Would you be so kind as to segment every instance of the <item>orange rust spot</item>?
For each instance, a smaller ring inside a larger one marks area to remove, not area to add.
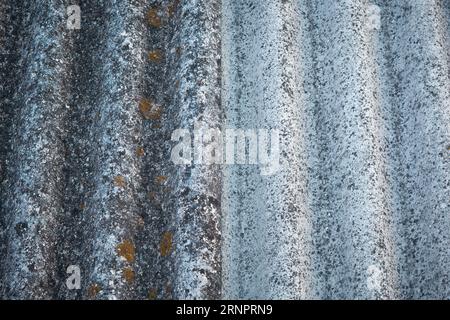
[[[167,180],[167,176],[164,176],[160,175],[162,176],[157,176],[155,179],[155,183],[160,184],[164,184],[166,181]]]
[[[126,184],[126,181],[124,177],[120,175],[119,175],[114,178],[114,182],[115,186],[122,188],[124,188]]]
[[[150,192],[149,193],[148,195],[151,201],[156,200],[156,192],[152,192],[154,191]]]
[[[162,59],[162,51],[160,50],[154,50],[149,52],[148,57],[151,61],[156,62],[160,62]]]
[[[156,289],[152,288],[149,291],[148,295],[148,299],[151,300],[155,300],[157,297],[157,293]]]
[[[146,99],[141,99],[139,103],[139,110],[145,118],[145,114],[148,113],[151,108],[151,103]]]
[[[448,145],[447,148],[448,151],[450,151],[450,145]]]
[[[129,263],[134,262],[135,258],[135,248],[133,243],[129,240],[126,240],[118,245],[117,246],[117,251],[118,255],[126,259]]]
[[[94,283],[93,284],[89,286],[88,290],[88,294],[89,298],[95,298],[100,291],[101,291],[101,287],[98,284]]]
[[[162,108],[153,104],[149,100],[145,99],[141,99],[139,103],[139,110],[144,118],[144,119],[149,120],[156,120],[160,119],[162,112]]]
[[[81,202],[79,206],[80,210],[84,210],[85,208],[86,207],[84,202],[82,202],[82,204]]]
[[[143,148],[142,147],[138,147],[136,150],[136,155],[139,157],[141,157],[145,155],[145,152]]]
[[[127,267],[122,270],[122,272],[123,276],[126,282],[129,284],[133,283],[135,276],[133,269]]]
[[[157,28],[161,27],[162,23],[161,17],[159,16],[158,11],[159,11],[158,8],[154,8],[156,7],[152,8],[147,12],[147,19],[149,24],[153,27]]]
[[[160,245],[160,252],[161,256],[165,257],[166,256],[170,253],[171,249],[172,249],[173,237],[172,233],[167,231],[163,234]]]

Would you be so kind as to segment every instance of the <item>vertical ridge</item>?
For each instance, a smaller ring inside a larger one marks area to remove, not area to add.
[[[400,1],[394,5],[384,3],[388,23],[387,27],[392,63],[391,79],[393,84],[389,92],[390,102],[396,118],[397,139],[394,143],[395,153],[393,185],[397,194],[396,219],[398,242],[399,271],[402,289],[405,298],[417,299],[426,297],[440,299],[449,298],[449,242],[448,231],[450,220],[448,216],[449,179],[448,143],[450,136],[449,122],[450,106],[448,82],[449,69],[447,53],[448,45],[446,38],[448,27],[445,16],[445,1],[423,1],[417,0],[412,2]]]
[[[176,246],[174,254],[174,297],[181,299],[218,299],[221,295],[221,202],[222,176],[221,169],[214,165],[197,164],[193,166],[176,166],[173,175],[176,179],[173,188],[175,203],[173,220],[175,232],[174,239]],[[180,2],[181,18],[179,28],[182,51],[176,76],[179,81],[179,89],[175,102],[179,108],[175,118],[177,123],[192,134],[196,121],[210,128],[219,128],[223,122],[223,111],[220,101],[220,72],[221,68],[220,43],[220,0],[206,1],[195,0]],[[204,146],[209,142],[204,141]]]
[[[24,41],[19,44],[17,49],[21,58],[17,63],[21,67],[19,84],[14,96],[14,119],[11,130],[11,147],[7,161],[8,178],[6,183],[7,197],[4,205],[7,216],[7,251],[5,261],[5,296],[12,298],[53,298],[58,280],[56,273],[56,253],[53,247],[56,243],[59,217],[62,212],[62,169],[65,158],[64,146],[66,110],[65,105],[68,96],[66,72],[68,63],[70,37],[66,35],[63,1],[39,1],[26,5],[21,9],[26,13],[21,17],[21,30]],[[31,52],[27,56],[24,52]]]
[[[307,94],[303,89],[305,72],[297,66],[298,60],[304,61],[305,57],[299,45],[305,39],[300,5],[293,3],[282,3],[260,4],[255,1],[226,1],[224,7],[224,103],[227,109],[227,126],[236,129],[274,129],[280,131],[280,169],[265,176],[261,166],[233,165],[225,168],[224,209],[224,284],[226,298],[270,299],[274,298],[295,299],[312,297],[310,252],[311,236],[311,215],[307,192],[308,160],[309,146],[306,139],[311,118],[305,101]]]
[[[324,298],[394,298],[397,291],[394,254],[391,240],[393,236],[391,203],[387,192],[386,169],[387,162],[382,129],[384,125],[380,108],[378,79],[376,72],[372,39],[369,30],[367,17],[368,1],[336,1],[331,4],[319,3],[310,4],[316,54],[315,58],[318,123],[317,128],[321,145],[319,153],[319,196],[316,208],[315,237],[315,247],[318,259],[317,274],[323,281]]]
[[[83,236],[85,240],[83,268],[87,274],[84,293],[85,298],[129,299],[134,297],[134,278],[136,267],[136,251],[135,240],[138,229],[139,213],[138,201],[142,183],[140,174],[141,163],[136,154],[136,149],[142,142],[142,120],[137,104],[142,88],[141,81],[143,76],[144,56],[144,1],[135,1],[131,3],[112,1],[109,5],[97,7],[99,14],[95,19],[97,23],[104,23],[104,33],[100,39],[100,44],[94,61],[100,62],[93,71],[100,81],[90,109],[90,116],[95,118],[90,131],[89,159],[91,163],[91,171],[88,177],[93,186],[86,200],[82,223],[85,229]]]

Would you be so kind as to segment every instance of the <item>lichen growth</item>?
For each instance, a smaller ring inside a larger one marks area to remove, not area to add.
[[[153,62],[160,62],[162,59],[163,58],[162,51],[157,49],[157,50],[150,51],[148,55],[149,60]]]
[[[145,155],[145,151],[144,151],[143,147],[138,147],[136,150],[136,155],[139,157],[141,157]]]
[[[88,297],[92,299],[96,297],[99,292],[101,291],[101,287],[98,284],[94,283],[89,286],[87,291],[88,295]]]
[[[116,186],[120,188],[125,188],[126,184],[126,180],[124,176],[119,175],[114,178],[114,182],[115,186]]]
[[[167,176],[159,175],[161,176],[157,176],[155,179],[155,183],[158,184],[162,185],[163,184],[167,181]]]
[[[116,250],[117,248],[117,254],[122,257],[128,262],[130,263],[134,262],[135,258],[135,247],[132,241],[128,239],[117,245]]]
[[[135,275],[133,269],[129,267],[127,267],[123,269],[122,272],[123,277],[128,284],[130,284],[134,282]]]
[[[159,9],[155,7],[150,9],[149,10],[147,13],[147,19],[150,26],[157,28],[161,27],[162,23],[162,20],[160,16],[159,15]]]
[[[165,256],[169,255],[170,252],[172,248],[173,238],[173,236],[171,232],[166,231],[163,235],[161,240],[160,247],[160,252],[161,256],[165,257]]]
[[[161,117],[162,112],[162,108],[161,107],[154,104],[147,99],[141,99],[139,103],[139,110],[144,119],[149,120],[159,120]]]

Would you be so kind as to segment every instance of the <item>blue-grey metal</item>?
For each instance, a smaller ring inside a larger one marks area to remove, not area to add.
[[[222,299],[344,299],[450,299],[450,45],[449,34],[450,2],[446,0],[132,0],[24,1],[2,0],[0,6],[0,297],[6,299]],[[280,149],[279,170],[264,175],[258,165],[192,163],[186,167],[172,162],[172,133],[179,128],[192,132],[197,123],[212,129],[279,129]],[[68,29],[66,8],[78,4],[81,15],[80,29]],[[73,290],[67,287],[68,265],[80,266],[81,288]]]

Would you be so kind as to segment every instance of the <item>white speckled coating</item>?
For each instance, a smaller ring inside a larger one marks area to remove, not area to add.
[[[450,1],[444,0],[47,0],[23,1],[0,1],[0,299],[450,299]],[[177,128],[193,134],[196,123],[208,129],[279,130],[279,169],[269,174],[258,164],[176,164],[171,160],[172,134]],[[82,17],[79,31],[66,29],[66,7],[79,4]],[[80,266],[81,290],[67,290],[68,265]]]

